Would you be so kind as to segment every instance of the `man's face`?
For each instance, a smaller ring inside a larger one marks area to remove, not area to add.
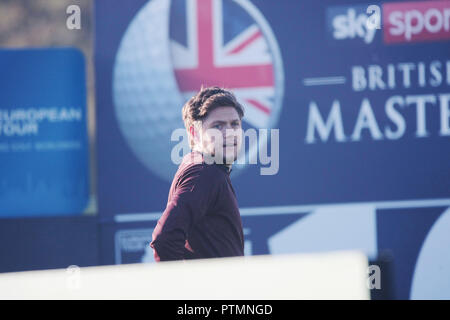
[[[196,143],[200,148],[202,152],[210,155],[217,159],[221,159],[226,164],[231,164],[236,160],[240,150],[242,139],[242,130],[241,121],[238,113],[234,107],[228,106],[214,108],[203,121],[201,131],[201,137]]]

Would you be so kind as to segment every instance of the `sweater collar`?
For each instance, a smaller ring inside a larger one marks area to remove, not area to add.
[[[229,168],[227,165],[223,164],[213,163],[213,165],[215,165],[219,167],[222,170],[229,175],[232,171],[232,167],[230,166]],[[194,150],[191,152],[194,153],[194,156],[200,155],[202,160],[202,162],[207,163],[204,160],[204,155],[200,151]]]
[[[223,170],[224,170],[229,176],[232,170],[232,168],[227,166],[224,164],[214,164],[218,166]]]

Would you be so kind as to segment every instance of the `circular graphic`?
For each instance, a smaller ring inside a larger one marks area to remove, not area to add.
[[[429,232],[424,242],[417,260],[412,282],[410,299],[450,299],[450,277],[449,273],[450,267],[450,256],[449,252],[450,244],[450,207],[437,220]]]
[[[172,179],[178,164],[172,162],[171,151],[180,141],[171,141],[172,132],[184,127],[181,115],[182,105],[203,86],[217,85],[232,90],[245,109],[242,129],[271,129],[277,124],[283,95],[284,77],[280,53],[270,27],[258,10],[247,0],[226,1],[218,0],[152,0],[143,7],[132,20],[122,39],[116,58],[113,77],[113,96],[116,117],[121,131],[131,149],[138,159],[150,170],[161,178],[168,181]],[[266,136],[258,134],[258,141],[245,148],[249,157],[255,157],[259,145],[267,143]],[[233,176],[242,171],[246,166],[240,157],[233,167]],[[186,134],[184,130],[184,150],[189,150]]]

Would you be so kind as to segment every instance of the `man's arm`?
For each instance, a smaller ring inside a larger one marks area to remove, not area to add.
[[[206,214],[208,207],[212,204],[216,197],[219,186],[218,178],[212,167],[201,165],[193,165],[181,178],[175,192],[158,222],[153,234],[153,240],[151,245],[155,252],[155,260],[160,261],[181,260],[193,253],[185,247],[187,238],[193,225]]]

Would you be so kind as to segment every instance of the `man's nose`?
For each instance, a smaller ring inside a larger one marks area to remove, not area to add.
[[[225,124],[223,128],[223,137],[231,137],[236,135],[236,129],[230,124]]]
[[[226,143],[230,143],[232,142],[237,143],[240,141],[240,137],[239,130],[235,128],[230,128],[227,132],[223,134],[223,141]]]

